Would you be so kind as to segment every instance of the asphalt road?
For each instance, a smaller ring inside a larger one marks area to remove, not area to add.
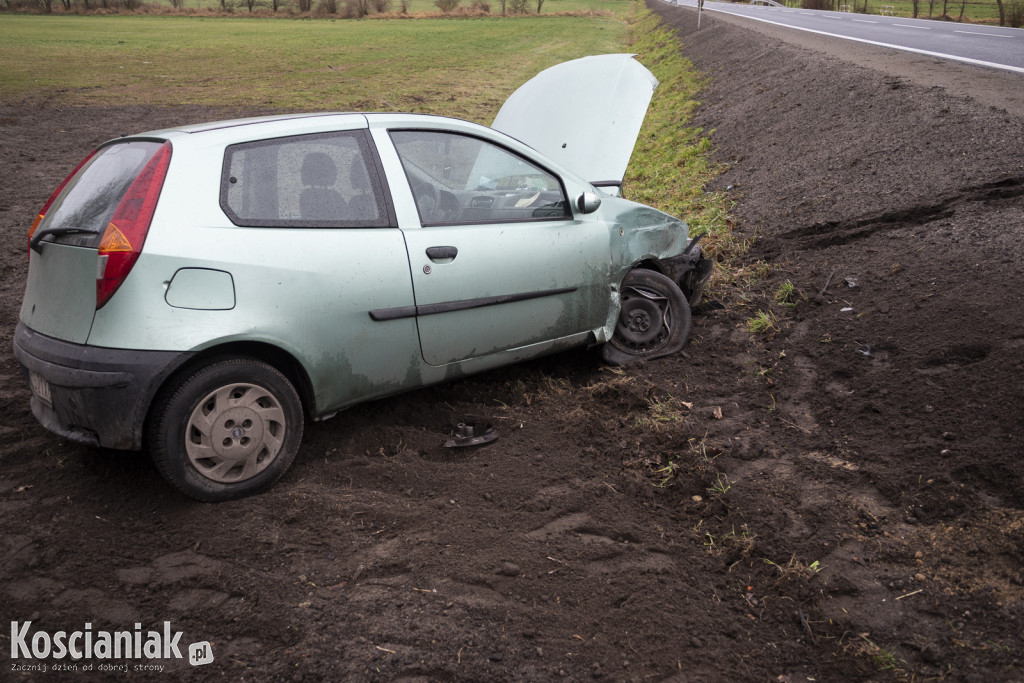
[[[861,42],[993,68],[1024,73],[1024,30],[985,25],[966,24],[885,16],[738,4],[706,1],[704,11],[719,12],[828,36]],[[672,4],[696,7],[696,0],[678,0]]]

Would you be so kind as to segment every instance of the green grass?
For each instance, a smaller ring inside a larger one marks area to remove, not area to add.
[[[791,307],[795,307],[798,301],[802,296],[799,290],[788,280],[779,285],[776,289],[773,296],[774,301],[782,306]]]
[[[0,101],[56,97],[61,104],[150,105],[196,104],[308,110],[410,111],[449,115],[489,124],[507,95],[539,71],[559,62],[591,54],[621,51],[627,27],[613,17],[537,17],[529,19],[317,20],[266,20],[156,16],[70,16],[0,15]]]
[[[708,232],[709,238],[701,244],[714,253],[731,243],[731,224],[728,218],[730,203],[722,194],[704,192],[704,185],[720,171],[708,158],[712,143],[702,130],[689,125],[698,102],[697,97],[706,82],[689,61],[682,57],[679,42],[674,33],[660,24],[657,16],[644,10],[632,21],[630,49],[638,53],[641,61],[658,77],[660,84],[656,90],[639,137],[623,187],[624,195],[636,201],[653,206],[687,221],[692,235]]]
[[[748,331],[752,334],[757,334],[766,335],[778,332],[779,329],[775,315],[770,311],[764,310],[760,310],[756,315],[747,320],[746,326]]]

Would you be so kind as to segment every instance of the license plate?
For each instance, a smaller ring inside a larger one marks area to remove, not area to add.
[[[52,405],[51,390],[49,383],[42,377],[34,372],[30,372],[29,375],[31,389],[35,395],[48,405]]]

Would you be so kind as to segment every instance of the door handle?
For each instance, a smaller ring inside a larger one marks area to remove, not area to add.
[[[458,249],[453,246],[435,246],[426,248],[426,256],[434,262],[454,259],[458,253]]]

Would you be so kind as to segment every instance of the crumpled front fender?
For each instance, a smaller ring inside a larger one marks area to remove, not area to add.
[[[611,226],[611,282],[609,316],[604,328],[594,333],[598,344],[608,341],[614,332],[620,309],[619,285],[627,272],[638,267],[651,268],[667,276],[679,285],[692,307],[698,305],[713,269],[713,260],[704,257],[702,250],[689,237],[687,223],[650,207],[619,198],[603,197],[604,206],[614,211]]]

